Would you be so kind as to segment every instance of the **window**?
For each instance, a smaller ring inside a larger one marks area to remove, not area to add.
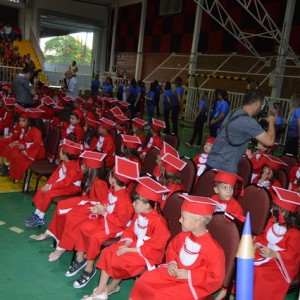
[[[160,3],[159,10],[159,14],[160,16],[174,14],[178,14],[182,12],[182,0],[161,0]]]

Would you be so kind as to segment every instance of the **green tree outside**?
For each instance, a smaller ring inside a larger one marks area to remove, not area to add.
[[[69,35],[66,36],[61,36],[55,37],[45,43],[45,61],[51,63],[69,63],[74,60],[79,64],[84,64],[91,65],[92,50],[88,47],[80,42],[80,41]]]

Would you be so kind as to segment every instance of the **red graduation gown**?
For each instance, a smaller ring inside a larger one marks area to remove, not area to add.
[[[131,197],[127,189],[123,187],[123,189],[110,193],[108,197],[107,212],[104,217],[101,215],[95,219],[87,219],[80,227],[76,242],[75,250],[85,252],[88,260],[95,260],[100,252],[101,244],[108,239],[120,236],[133,215],[133,209]]]
[[[282,239],[275,244],[272,245],[268,244],[271,239],[271,235],[272,227],[274,224],[273,218],[270,218],[263,233],[255,239],[254,243],[269,247],[277,251],[278,251],[279,259],[272,258],[267,262],[260,265],[255,265],[254,272],[254,300],[269,299],[276,300],[280,300],[284,299],[289,287],[290,283],[297,275],[299,271],[300,257],[300,230],[294,227],[286,231]],[[257,264],[257,259],[261,258],[257,249],[255,259],[256,257],[255,264]]]
[[[197,167],[197,176],[200,177],[203,172],[204,172],[206,168],[206,164],[208,155],[208,153],[204,152],[199,154],[193,159]]]
[[[11,128],[13,124],[13,110],[6,110],[3,117],[0,121],[0,132],[1,134],[5,131],[4,130],[6,127]]]
[[[91,145],[91,149],[94,149],[100,152],[105,153],[108,155],[105,158],[106,167],[108,167],[108,168],[113,166],[115,161],[115,149],[116,151],[115,143],[111,134],[106,134],[104,135],[100,135],[99,139],[93,141]]]
[[[132,222],[130,226],[126,228],[119,243],[116,243],[105,249],[104,249],[98,262],[96,265],[99,269],[105,270],[113,279],[123,279],[132,277],[138,274],[147,267],[149,271],[154,268],[155,264],[161,263],[163,257],[166,244],[170,236],[169,230],[168,230],[165,219],[155,210],[154,210],[146,214],[135,214]],[[130,248],[137,248],[138,252],[136,253],[127,253],[121,256],[117,256],[116,251],[123,245],[126,240],[132,241]]]
[[[81,191],[82,171],[78,160],[73,160],[66,162],[61,162],[57,168],[46,183],[51,185],[51,187],[46,193],[41,193],[41,187],[38,189],[33,199],[33,204],[42,212],[46,212],[49,208],[52,198],[57,196],[70,195]]]
[[[208,232],[198,237],[194,236],[191,232],[180,232],[170,243],[167,250],[167,263],[176,262],[179,269],[184,269],[188,270],[188,279],[178,279],[168,273],[167,265],[162,265],[155,270],[144,273],[136,282],[130,295],[133,300],[162,300],[204,299],[209,295],[213,293],[221,287],[225,273],[225,258],[222,248],[216,243]]]
[[[163,141],[161,137],[156,135],[150,138],[148,143],[144,149],[143,149],[142,153],[147,153],[151,148],[156,147],[160,149],[163,147]]]
[[[218,201],[220,204],[219,208],[217,205],[215,212],[216,211],[224,211],[235,216],[239,219],[240,219],[239,216],[243,217],[245,215],[241,206],[235,199],[236,198],[231,197],[230,201],[229,199],[228,201],[219,199],[218,195],[214,195],[213,194],[212,199]]]
[[[300,180],[300,164],[299,164],[295,166],[291,169],[289,176],[289,180],[292,185],[292,191],[293,191],[297,192],[299,187],[298,181]]]
[[[24,145],[26,149],[20,149],[17,147],[12,148],[10,152],[7,153],[7,158],[10,163],[10,169],[9,174],[11,178],[17,180],[21,179],[24,173],[33,161],[41,159],[45,157],[45,150],[43,144],[41,131],[35,127],[30,127],[27,132],[24,138],[20,144]],[[26,153],[24,156],[21,151],[25,151]]]
[[[98,202],[104,205],[107,204],[108,191],[108,187],[106,182],[96,177],[93,182],[89,195],[83,193],[81,197],[76,197],[65,200],[58,203],[52,219],[46,232],[55,238],[58,246],[67,250],[71,250],[74,248],[76,239],[81,223],[87,219],[91,213],[87,208],[94,206]]]

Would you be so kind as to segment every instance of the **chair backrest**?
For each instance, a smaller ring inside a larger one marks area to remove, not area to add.
[[[50,128],[49,131],[45,144],[44,143],[46,153],[51,153],[49,154],[55,155],[58,148],[58,146],[60,138],[60,129],[57,127],[52,127],[54,128]]]
[[[238,168],[237,175],[241,177],[242,178],[244,182],[244,186],[246,186],[249,184],[250,184],[252,172],[253,170],[251,161],[246,157],[243,157],[241,161],[238,166]]]
[[[121,134],[118,134],[115,139],[116,150],[115,151],[115,155],[120,156],[122,156],[121,148],[122,144],[122,138]]]
[[[193,160],[187,157],[181,157],[181,160],[185,161],[187,163],[180,173],[180,175],[183,184],[187,193],[191,193],[194,187],[196,176],[197,169],[195,164]]]
[[[175,149],[178,150],[179,144],[179,140],[177,136],[176,135],[168,134],[164,137],[166,138],[164,139],[166,143],[167,143]]]
[[[184,200],[180,195],[183,193],[178,191],[170,195],[166,201],[165,205],[163,209],[163,214],[167,220],[169,228],[171,235],[170,240],[178,234],[182,230],[181,227],[181,223],[180,225],[179,220],[181,217],[181,207]]]
[[[45,145],[47,139],[49,134],[50,128],[50,121],[44,121],[42,124],[44,132],[43,144]]]
[[[286,170],[282,168],[280,168],[277,172],[277,176],[276,176],[280,183],[281,183],[281,187],[285,189],[288,189],[289,183],[289,177]]]
[[[288,165],[286,166],[283,165],[281,168],[285,170],[289,176],[291,170],[297,163],[297,159],[295,157],[287,155],[283,155],[279,157],[281,158],[280,159]]]
[[[252,234],[257,235],[261,234],[266,224],[269,217],[270,208],[271,204],[271,196],[269,192],[266,188],[262,187],[258,187],[257,185],[252,184],[247,186],[244,190],[244,195],[242,198],[241,196],[237,199],[244,211],[244,216],[248,212],[250,213],[250,217],[251,223]]]
[[[215,176],[215,171],[211,170],[207,170],[203,172],[196,183],[194,189],[192,193],[194,195],[206,197],[211,197],[213,194],[214,196],[214,184],[213,180]]]
[[[223,282],[223,286],[227,288],[230,284],[235,267],[235,259],[238,247],[240,240],[239,232],[236,226],[233,222],[230,222],[225,219],[224,215],[214,215],[211,220],[207,226],[208,230],[212,236],[224,250],[225,258],[225,277]]]
[[[144,174],[148,173],[152,175],[153,172],[156,165],[157,165],[156,161],[157,159],[157,155],[158,155],[160,151],[156,148],[151,148],[146,154],[143,162],[142,165],[140,174]]]

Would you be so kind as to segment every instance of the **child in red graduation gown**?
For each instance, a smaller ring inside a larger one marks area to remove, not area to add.
[[[185,199],[182,206],[180,222],[182,225],[182,232],[173,238],[168,246],[166,256],[166,264],[160,266],[155,270],[144,273],[136,282],[130,294],[130,299],[134,300],[138,300],[142,299],[147,300],[175,300],[204,299],[209,295],[216,291],[221,285],[223,281],[225,272],[225,257],[222,249],[214,240],[206,229],[214,210],[214,201],[208,198],[194,196],[182,195]]]
[[[28,108],[26,113],[29,120],[29,127],[24,137],[21,142],[20,142],[7,153],[7,159],[10,163],[10,168],[9,175],[12,179],[16,180],[20,180],[30,165],[33,161],[41,159],[45,157],[45,150],[43,144],[43,130],[41,120],[42,111],[36,108]]]
[[[160,149],[163,147],[163,141],[160,135],[160,131],[165,128],[165,122],[158,120],[153,118],[151,126],[150,131],[151,136],[146,147],[143,148],[141,156],[142,160],[144,158],[146,154],[151,148],[156,147]]]
[[[214,137],[208,137],[206,138],[206,142],[204,145],[204,149],[203,147],[204,152],[199,154],[195,156],[193,160],[195,163],[197,167],[197,180],[205,170],[206,168],[206,163],[208,155],[208,154],[211,150],[214,143],[215,139]]]
[[[269,220],[263,233],[255,238],[254,243],[255,250],[254,275],[254,300],[266,299],[279,300],[284,299],[292,280],[296,277],[299,272],[300,256],[300,230],[296,227],[297,219],[297,209],[300,203],[300,197],[297,193],[283,189],[274,187],[275,193],[273,205],[271,211],[272,215]]]
[[[96,145],[98,140],[97,133],[100,123],[98,122],[93,118],[86,117],[85,121],[84,130],[84,135],[83,142],[84,150],[95,151],[96,149]],[[93,148],[90,147],[93,145]]]
[[[81,124],[81,123],[84,117],[82,112],[79,108],[70,113],[70,123],[66,129],[62,128],[61,137],[62,139],[66,138],[78,143],[83,143],[84,131]],[[71,138],[72,134],[73,136],[71,140]]]
[[[67,278],[76,274],[81,268],[86,267],[77,280],[74,282],[73,287],[78,288],[84,287],[96,273],[94,266],[94,262],[101,250],[102,243],[111,238],[114,238],[120,236],[133,216],[133,212],[132,201],[129,193],[125,186],[127,185],[132,178],[138,178],[138,168],[137,164],[126,159],[116,156],[116,162],[115,166],[110,174],[110,183],[113,188],[111,192],[109,193],[107,205],[103,205],[99,203],[92,207],[90,209],[94,218],[88,219],[83,223],[81,225],[76,239],[75,248],[77,251],[76,257],[66,274]]]
[[[35,212],[29,217],[25,221],[27,227],[34,228],[32,227],[37,227],[46,223],[45,214],[49,208],[53,197],[65,195],[70,195],[81,191],[82,170],[81,169],[78,158],[82,150],[82,145],[70,141],[65,139],[60,151],[60,157],[61,163],[50,177],[45,185],[38,189],[33,199],[33,203],[36,207]]]
[[[142,148],[143,144],[144,146],[145,140],[144,131],[144,127],[147,123],[147,122],[139,118],[133,118],[132,121],[131,126],[132,124],[132,135],[135,136],[139,138],[141,142],[141,146],[137,149],[138,154],[141,155],[143,149]]]
[[[289,190],[291,190],[297,192],[299,191],[300,183],[300,164],[296,164],[291,170],[289,176]]]
[[[99,139],[92,142],[91,147],[91,149],[95,149],[95,150],[106,154],[107,155],[105,161],[106,167],[109,168],[113,167],[115,160],[115,142],[110,132],[114,127],[117,124],[104,117],[103,116],[100,120],[99,135],[100,133]]]
[[[0,135],[4,134],[5,127],[6,128],[11,129],[11,128],[13,125],[13,115],[14,111],[15,99],[10,97],[4,99],[4,108],[5,108],[3,116],[0,119]]]
[[[167,192],[165,188],[151,178],[145,177],[139,178],[133,205],[135,212],[131,225],[127,227],[121,237],[120,242],[114,244],[108,248],[104,249],[96,266],[101,270],[99,285],[94,291],[92,295],[82,298],[89,300],[97,296],[101,299],[107,299],[109,295],[120,291],[119,283],[123,279],[132,277],[137,275],[145,269],[151,270],[155,268],[155,264],[161,263],[164,253],[165,246],[170,236],[165,219],[157,212],[155,203],[161,199],[161,194]],[[108,281],[110,277],[114,278],[108,286]]]
[[[56,209],[50,224],[46,232],[38,236],[37,240],[41,241],[51,236],[55,238],[57,242],[57,249],[49,255],[49,261],[53,262],[60,258],[65,250],[71,250],[74,248],[76,239],[80,225],[83,222],[89,217],[90,213],[89,208],[99,202],[103,205],[107,205],[108,189],[107,183],[103,180],[104,170],[102,167],[102,162],[106,155],[102,153],[87,151],[81,154],[82,161],[81,168],[83,173],[86,177],[86,182],[81,197],[75,197],[61,201],[57,204]]]

